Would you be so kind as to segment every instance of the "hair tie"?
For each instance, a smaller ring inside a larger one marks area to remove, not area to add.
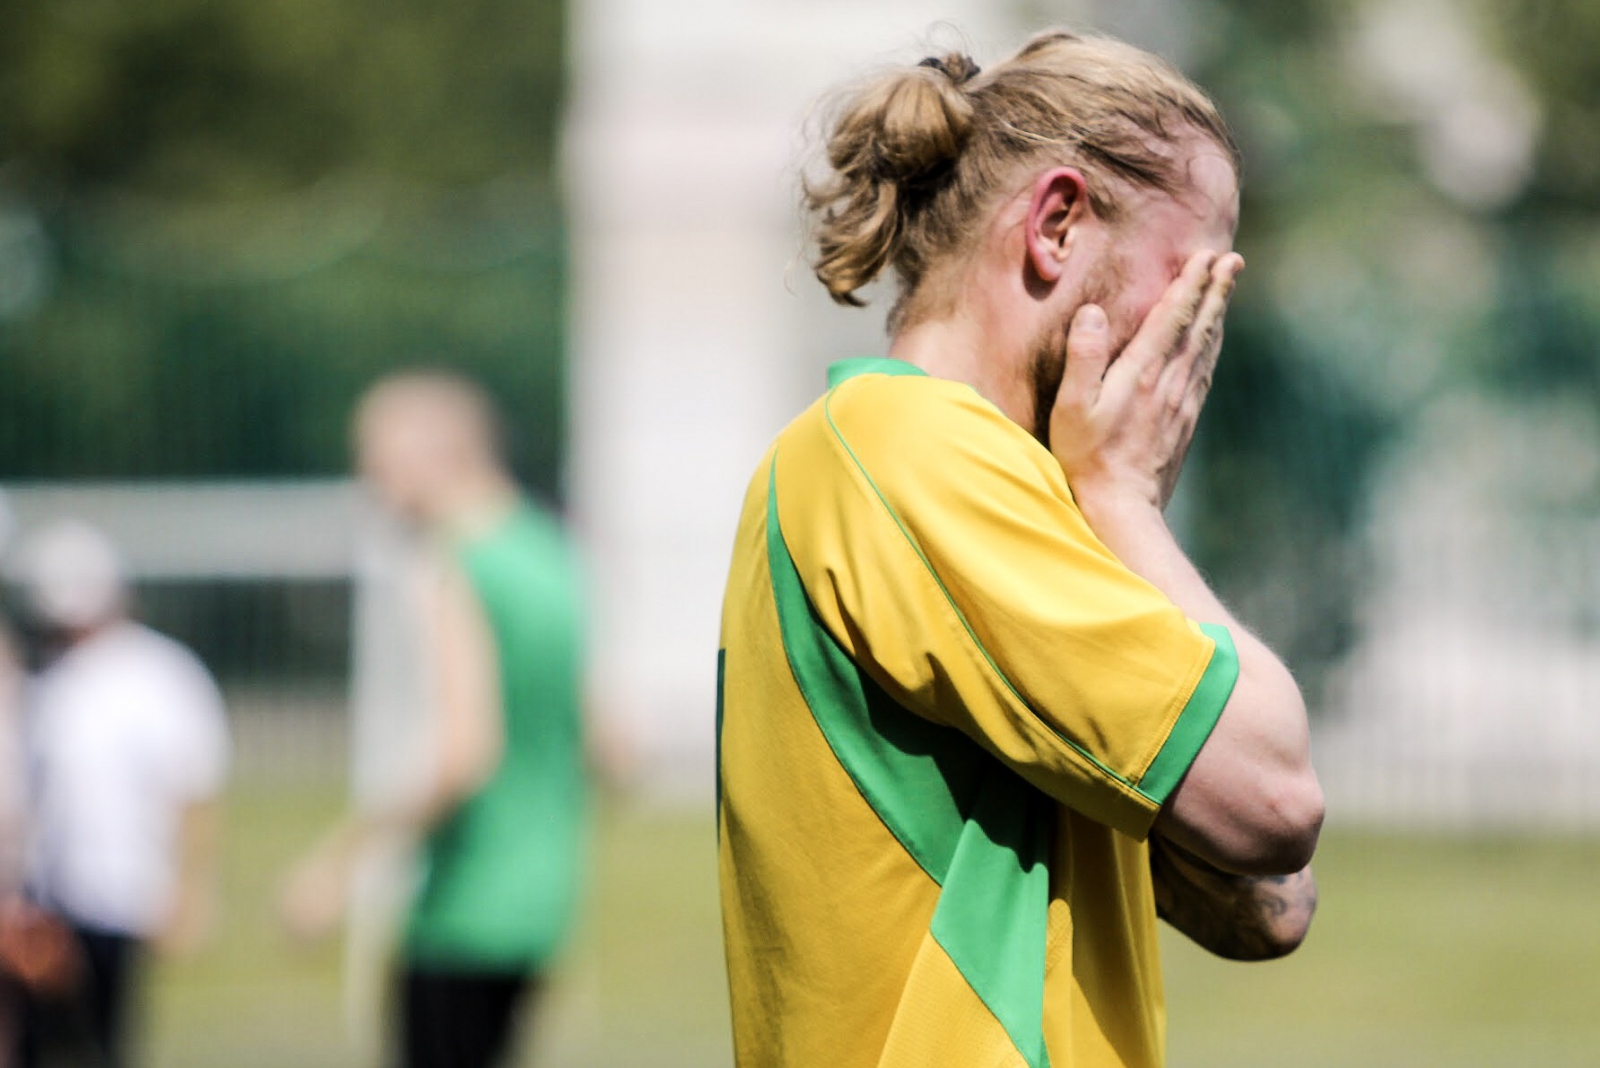
[[[932,68],[943,74],[955,85],[959,87],[978,75],[982,70],[970,56],[953,54],[947,57],[930,56],[919,61],[918,66]]]

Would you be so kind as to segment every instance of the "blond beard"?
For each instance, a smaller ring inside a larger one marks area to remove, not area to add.
[[[1084,304],[1097,304],[1109,312],[1109,304],[1125,284],[1125,261],[1114,253],[1108,253],[1106,262],[1086,282],[1069,315],[1062,322],[1047,324],[1036,336],[1030,347],[1027,370],[1034,399],[1033,424],[1029,431],[1046,448],[1050,448],[1049,431],[1051,414],[1064,377],[1067,354],[1067,340],[1071,319]],[[1114,351],[1119,353],[1127,339],[1118,339]]]

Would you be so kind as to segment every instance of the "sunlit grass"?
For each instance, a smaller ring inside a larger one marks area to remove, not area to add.
[[[1294,958],[1263,966],[1216,961],[1172,936],[1165,945],[1172,1068],[1347,1068],[1354,1065],[1405,1068],[1593,1065],[1600,1047],[1600,912],[1593,905],[1600,864],[1600,840],[1394,837],[1334,831],[1326,835],[1318,865],[1323,904],[1312,937]],[[526,1062],[548,1068],[714,1068],[731,1062],[716,896],[714,828],[705,814],[613,808],[602,816],[582,933],[556,973]],[[290,946],[270,923],[270,902],[281,868],[339,808],[336,792],[273,792],[242,790],[233,801],[227,865],[228,910],[217,943],[197,960],[159,965],[150,994],[147,1033],[151,1068],[328,1068],[371,1064],[371,1038],[349,1035],[340,994],[341,952],[334,944],[310,952]]]
[[[1166,940],[1171,1062],[1174,1068],[1395,1066],[1399,1068],[1502,1068],[1509,1065],[1590,1066],[1600,1063],[1600,912],[1594,908],[1600,841],[1528,838],[1395,837],[1347,833],[1327,834],[1316,865],[1323,897],[1312,935],[1294,957],[1263,966],[1220,963],[1173,935]]]

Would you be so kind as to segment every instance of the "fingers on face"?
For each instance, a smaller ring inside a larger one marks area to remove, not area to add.
[[[1201,251],[1192,256],[1164,295],[1163,300],[1170,301],[1173,309],[1168,328],[1175,330],[1174,340],[1181,339],[1193,324],[1214,284],[1219,258],[1215,252]]]
[[[1193,322],[1179,354],[1174,357],[1168,368],[1170,376],[1167,386],[1180,399],[1184,414],[1196,417],[1209,391],[1221,347],[1224,321],[1236,278],[1243,265],[1242,257],[1230,252],[1214,262]]]
[[[1165,393],[1164,399],[1174,412],[1188,406],[1185,399],[1193,395],[1196,409],[1208,391],[1220,345],[1223,321],[1237,275],[1245,263],[1237,253],[1221,255],[1204,249],[1191,256],[1176,279],[1169,286],[1118,359],[1114,369],[1123,373],[1113,377],[1130,380],[1124,386]]]
[[[1085,304],[1076,311],[1070,324],[1066,341],[1067,359],[1062,386],[1070,385],[1081,391],[1095,392],[1112,357],[1109,324],[1104,310],[1097,305]]]
[[[1214,252],[1201,251],[1192,256],[1146,317],[1138,332],[1125,351],[1122,358],[1150,373],[1144,377],[1159,377],[1163,365],[1182,350],[1183,342],[1201,309],[1205,297],[1211,287],[1211,280],[1218,257]]]
[[[1234,288],[1236,278],[1243,265],[1243,260],[1234,252],[1218,259],[1212,269],[1206,289],[1187,340],[1188,358],[1194,362],[1193,373],[1208,380],[1220,352],[1224,321]]]

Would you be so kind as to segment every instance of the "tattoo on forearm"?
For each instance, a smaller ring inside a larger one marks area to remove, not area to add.
[[[1224,872],[1160,837],[1151,836],[1150,859],[1158,915],[1207,950],[1227,958],[1239,960],[1266,960],[1284,955],[1298,944],[1317,905],[1316,883],[1309,868],[1287,876],[1243,876]]]

